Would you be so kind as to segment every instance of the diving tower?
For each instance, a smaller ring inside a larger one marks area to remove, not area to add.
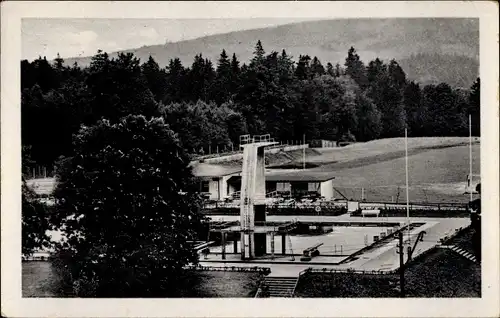
[[[248,135],[240,136],[240,148],[243,148],[243,157],[241,187],[240,221],[241,243],[241,260],[252,259],[257,256],[263,256],[266,252],[266,233],[255,233],[255,223],[262,224],[266,221],[266,213],[265,209],[266,205],[265,174],[265,147],[278,144],[268,133],[267,135],[255,136],[251,137]]]

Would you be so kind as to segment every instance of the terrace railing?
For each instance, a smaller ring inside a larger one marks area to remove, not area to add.
[[[310,273],[335,273],[354,274],[377,275],[393,275],[398,273],[398,269],[394,269],[386,270],[382,269],[376,270],[363,270],[345,269],[323,268],[309,268],[305,270],[299,275],[304,275]]]
[[[270,273],[271,272],[270,268],[264,267],[260,267],[256,266],[250,267],[227,266],[209,266],[193,265],[189,265],[183,268],[187,269],[185,270],[207,271],[221,271],[244,272],[253,272],[260,273],[266,275]]]

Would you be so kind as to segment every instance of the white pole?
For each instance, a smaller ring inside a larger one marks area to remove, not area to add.
[[[473,198],[472,193],[472,139],[471,120],[471,114],[469,114],[469,157],[469,169],[470,167],[469,176],[469,182],[470,190],[469,188],[470,196],[470,200],[471,202]]]
[[[306,167],[305,156],[306,156],[305,145],[305,133],[303,136],[303,148],[304,146],[303,151],[303,169],[307,168]]]
[[[407,227],[408,233],[408,241],[410,238],[410,224],[409,205],[409,195],[408,176],[408,149],[407,134],[407,130],[405,127],[405,156],[406,176],[406,203],[407,217],[407,221],[408,229]]]

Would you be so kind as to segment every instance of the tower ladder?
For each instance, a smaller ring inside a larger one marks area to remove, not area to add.
[[[295,259],[295,258],[293,254],[293,250],[292,243],[290,235],[287,235],[289,247],[290,247],[291,256],[291,260],[294,261]]]

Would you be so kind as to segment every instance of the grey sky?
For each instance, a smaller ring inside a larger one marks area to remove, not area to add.
[[[58,52],[63,57],[89,56],[95,54],[98,49],[109,52],[125,49],[135,48],[148,45],[162,44],[167,41],[174,42],[201,37],[209,35],[234,31],[267,27],[302,21],[315,20],[303,18],[255,18],[251,19],[22,19],[22,58],[31,60],[41,56],[46,56],[48,60],[54,58]]]

